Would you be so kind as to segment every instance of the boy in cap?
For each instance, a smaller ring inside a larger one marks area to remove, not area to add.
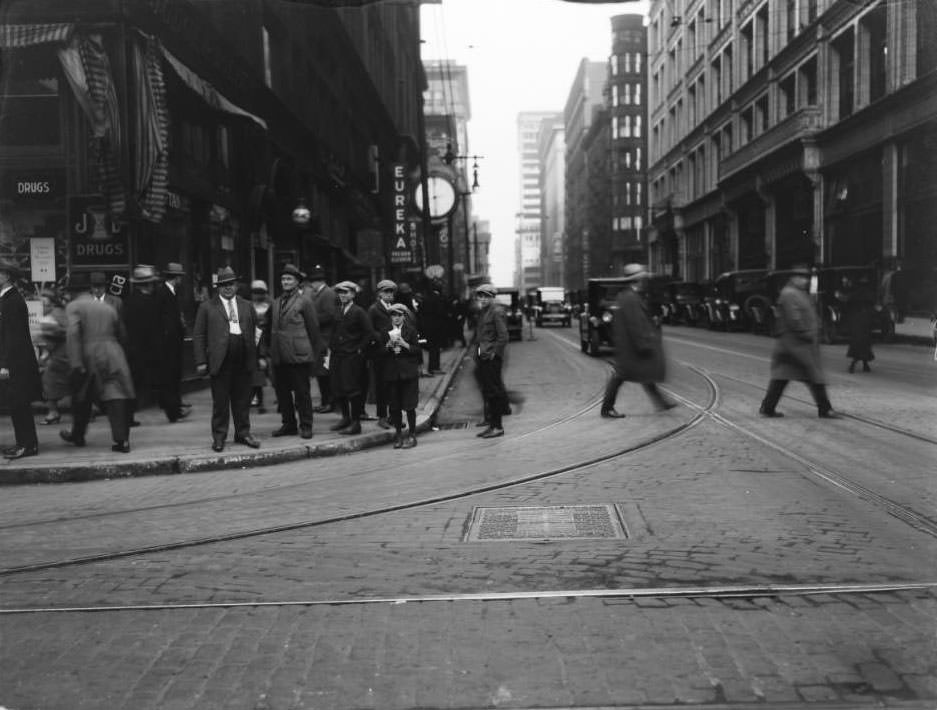
[[[416,408],[419,396],[419,373],[421,358],[418,334],[412,319],[412,314],[404,304],[394,304],[388,307],[390,323],[378,332],[380,347],[383,354],[379,361],[382,372],[380,381],[385,385],[390,418],[396,432],[394,448],[411,448],[416,446],[415,428],[416,424]],[[408,437],[403,437],[403,412],[407,413]]]
[[[342,419],[330,429],[346,436],[361,433],[360,419],[364,406],[361,384],[365,353],[376,337],[369,318],[364,309],[354,303],[357,285],[349,281],[344,281],[334,286],[339,300],[339,310],[330,344],[331,357],[330,362],[331,388],[334,400],[340,408]]]
[[[508,400],[502,377],[503,358],[508,339],[506,319],[503,309],[494,301],[497,291],[492,284],[482,284],[476,288],[476,295],[479,305],[479,310],[473,348],[476,365],[476,377],[479,383],[484,401],[488,427],[477,435],[481,438],[493,438],[503,436],[502,415],[508,408]]]
[[[380,334],[387,331],[391,326],[391,309],[396,291],[396,285],[393,281],[385,279],[377,283],[377,300],[368,308],[368,314],[372,327],[376,333]],[[388,408],[383,375],[384,371],[383,360],[386,355],[386,350],[382,348],[376,348],[371,358],[370,369],[374,385],[374,389],[378,426],[384,429],[389,429],[391,425],[388,420]]]

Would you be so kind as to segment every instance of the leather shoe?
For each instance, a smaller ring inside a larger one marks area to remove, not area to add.
[[[766,418],[780,418],[785,417],[783,413],[772,410],[767,410],[762,407],[759,411],[759,415]]]
[[[410,435],[402,442],[401,448],[406,449],[412,448],[417,446],[417,441],[416,436]]]
[[[332,405],[328,404],[324,404],[313,408],[313,413],[330,413],[334,411]]]
[[[281,437],[290,435],[294,435],[298,434],[298,429],[295,427],[282,426],[276,430],[272,432],[271,437]]]
[[[626,415],[618,412],[613,408],[605,410],[602,410],[600,414],[602,418],[610,418],[614,419],[621,418],[625,418]]]
[[[78,437],[74,436],[72,432],[67,430],[60,430],[60,438],[66,442],[72,444],[77,447],[84,447],[86,444],[84,437]]]
[[[303,428],[300,433],[301,438],[306,439],[311,439],[313,436],[313,432],[312,428]]]
[[[134,428],[132,427],[137,427],[141,426],[141,422],[138,421],[134,419],[129,422],[129,427]]]
[[[4,451],[3,456],[8,459],[12,460],[30,456],[34,456],[38,455],[38,445],[28,447],[16,446]]]
[[[223,452],[225,444],[223,440],[214,440],[211,447],[213,451],[218,452]]]
[[[478,435],[481,438],[494,438],[499,437],[504,435],[504,429],[500,428],[491,427]]]
[[[338,422],[330,427],[330,431],[339,431],[347,427],[351,424],[351,420],[344,418]]]
[[[174,416],[169,418],[169,421],[174,423],[187,417],[191,414],[191,409],[180,409]]]
[[[361,433],[361,425],[359,421],[353,421],[343,428],[338,430],[338,433],[344,435],[353,435]]]
[[[234,441],[238,443],[255,449],[260,447],[260,442],[251,435],[247,435],[242,437],[235,437]]]
[[[112,451],[122,453],[130,453],[130,446],[128,441],[120,441],[114,443],[111,448]]]
[[[818,413],[818,417],[825,419],[838,419],[842,418],[840,414],[832,410],[823,411]]]
[[[402,448],[404,441],[404,436],[399,432],[396,436],[393,446],[394,449],[398,449]]]
[[[377,423],[380,428],[385,429],[391,429],[392,427],[391,423],[388,421],[387,417],[380,417]]]

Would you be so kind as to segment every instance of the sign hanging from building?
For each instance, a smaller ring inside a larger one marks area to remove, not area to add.
[[[393,265],[412,265],[414,258],[414,252],[412,248],[407,215],[409,188],[409,181],[406,174],[406,166],[402,163],[393,163],[392,168],[392,189],[393,231],[390,245],[388,262]]]
[[[30,251],[31,280],[36,283],[52,282],[56,281],[55,254],[55,238],[33,237],[29,240]]]
[[[109,266],[129,266],[129,255],[128,232],[124,223],[115,223],[107,213],[105,198],[97,195],[73,196],[69,200],[69,247],[72,267]]]

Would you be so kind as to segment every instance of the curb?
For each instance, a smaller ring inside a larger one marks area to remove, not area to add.
[[[44,483],[60,483],[226,470],[242,470],[247,468],[297,462],[306,459],[336,456],[389,444],[394,440],[395,433],[390,430],[380,430],[337,440],[324,441],[320,444],[301,444],[275,450],[225,454],[195,454],[175,455],[143,461],[137,460],[66,465],[57,464],[0,469],[0,485],[10,485]],[[461,367],[468,348],[466,347],[443,377],[437,379],[423,406],[418,410],[416,430],[419,434],[429,430],[456,373]]]

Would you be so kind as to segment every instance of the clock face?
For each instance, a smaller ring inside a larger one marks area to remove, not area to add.
[[[453,211],[456,201],[456,194],[454,186],[448,179],[437,175],[431,175],[427,179],[429,198],[429,213],[432,220],[446,217]],[[423,193],[421,184],[417,184],[414,190],[414,202],[417,208],[422,212],[423,208]]]

